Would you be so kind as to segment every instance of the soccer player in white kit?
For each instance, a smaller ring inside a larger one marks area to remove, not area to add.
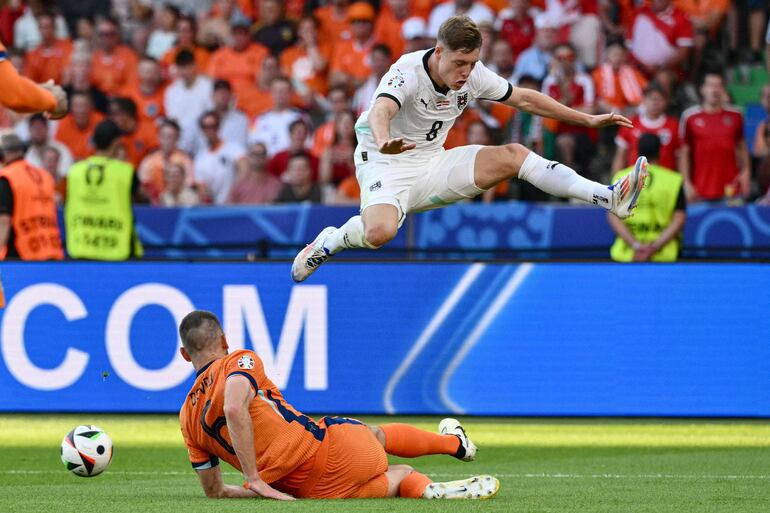
[[[513,86],[480,63],[481,32],[468,16],[452,16],[440,26],[436,47],[403,55],[381,79],[369,109],[360,115],[355,128],[359,142],[354,155],[357,177],[361,190],[361,215],[354,216],[340,228],[326,227],[294,260],[291,273],[295,281],[302,282],[331,256],[346,248],[378,248],[393,239],[407,214],[440,207],[476,196],[499,183],[514,177],[527,181],[549,194],[573,198],[602,206],[622,219],[630,215],[646,179],[646,159],[641,156],[632,173],[610,187],[588,180],[562,164],[547,160],[517,143],[498,146],[468,145],[445,151],[443,144],[454,122],[473,99],[496,100],[519,110],[573,124],[596,128],[614,125],[633,127],[629,119],[617,114],[591,115],[574,110],[539,92]]]

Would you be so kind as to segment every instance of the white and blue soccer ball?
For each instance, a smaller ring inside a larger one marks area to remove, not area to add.
[[[83,477],[92,477],[98,475],[108,468],[113,455],[113,443],[109,436],[99,427],[92,425],[80,425],[71,430],[63,439],[60,453],[62,461],[67,469],[74,474]]]

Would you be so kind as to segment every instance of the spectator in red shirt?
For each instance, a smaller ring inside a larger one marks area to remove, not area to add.
[[[568,43],[561,43],[554,48],[550,74],[546,78],[543,83],[542,92],[569,107],[590,114],[596,113],[594,81],[586,73],[577,71],[575,64],[577,55],[572,45]],[[586,169],[594,149],[593,138],[596,132],[589,128],[561,123],[554,120],[544,120],[544,126],[556,135],[556,142],[561,162],[565,165],[582,171]]]
[[[283,187],[283,183],[279,179],[267,172],[267,151],[264,144],[256,143],[249,148],[245,158],[240,161],[242,169],[239,176],[231,188],[228,200],[228,204],[272,204]]]
[[[684,177],[688,201],[709,200],[718,200],[736,195],[746,197],[751,193],[751,181],[749,157],[743,134],[743,118],[740,112],[725,106],[727,95],[723,76],[715,72],[705,73],[700,90],[702,103],[683,112],[680,127],[682,143],[680,169]]]
[[[681,75],[688,60],[694,43],[692,25],[684,12],[674,7],[670,0],[651,0],[649,7],[640,7],[630,29],[628,45],[632,55],[646,75],[659,81],[666,81],[666,86],[672,79],[670,74]],[[668,77],[656,76],[663,71]]]
[[[267,168],[268,172],[273,176],[280,178],[287,168],[289,160],[293,155],[302,154],[307,156],[309,160],[311,168],[313,180],[317,180],[319,171],[319,159],[312,155],[307,145],[309,133],[309,128],[301,118],[292,122],[288,127],[289,132],[290,144],[288,148],[275,154],[269,161]]]
[[[499,14],[495,23],[495,28],[498,32],[500,39],[508,42],[513,52],[514,63],[519,54],[534,44],[535,32],[535,26],[534,19],[529,13],[529,9],[530,5],[528,0],[510,0],[510,7],[502,10]]]
[[[613,174],[625,168],[633,165],[637,157],[639,140],[642,134],[649,133],[656,135],[660,142],[660,148],[658,162],[661,166],[671,169],[678,169],[677,156],[680,148],[679,129],[679,122],[677,118],[667,115],[668,99],[665,89],[655,82],[651,82],[645,89],[639,114],[631,118],[634,128],[621,127],[615,139],[615,143],[617,148],[613,162],[612,169]]]

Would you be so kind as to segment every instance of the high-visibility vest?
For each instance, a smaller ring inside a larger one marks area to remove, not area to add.
[[[67,194],[65,207],[66,247],[69,255],[75,258],[116,261],[126,259],[132,256],[141,256],[142,249],[134,230],[134,218],[132,208],[132,187],[134,171],[131,165],[122,161],[101,156],[93,156],[73,165],[70,169],[67,179]]]
[[[648,169],[650,175],[647,180],[646,186],[640,195],[633,215],[624,221],[636,239],[643,244],[654,242],[671,222],[683,182],[683,176],[677,172],[658,165],[649,164]],[[680,248],[680,237],[673,238],[650,259],[654,261],[665,262],[677,261]],[[611,258],[616,261],[629,262],[633,259],[634,249],[618,236],[610,250]],[[632,166],[618,172],[613,179],[612,184],[630,172]]]
[[[32,165],[23,160],[18,160],[0,170],[0,176],[8,179],[13,197],[13,210],[11,216],[11,224],[14,235],[14,243],[21,260],[60,260],[64,258],[55,202],[55,183],[50,173]],[[4,259],[7,253],[7,245],[0,249],[0,259]]]

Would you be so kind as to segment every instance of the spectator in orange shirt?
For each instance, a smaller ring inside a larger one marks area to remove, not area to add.
[[[270,89],[270,85],[280,74],[278,59],[274,56],[268,54],[263,61],[257,79],[256,87],[249,88],[237,95],[237,108],[247,114],[251,120],[269,111],[273,106],[274,101]]]
[[[354,126],[355,118],[352,112],[346,111],[338,115],[335,120],[335,132],[332,145],[323,152],[320,162],[318,181],[323,184],[332,184],[337,185],[350,176],[355,176],[354,151],[357,144]]]
[[[66,115],[67,109],[67,98],[63,89],[56,85],[47,83],[38,85],[27,78],[20,76],[8,57],[4,46],[0,42],[0,104],[7,107],[16,112],[47,112],[51,118],[59,119]]]
[[[279,56],[285,49],[294,44],[296,37],[294,24],[286,19],[283,0],[260,0],[260,23],[257,29],[254,33],[254,40],[268,48],[273,55]]]
[[[350,110],[351,104],[346,89],[341,86],[337,86],[330,89],[327,98],[328,108],[328,120],[317,128],[314,133],[313,142],[311,152],[316,158],[320,158],[324,151],[333,144],[335,129],[335,118],[342,113]]]
[[[158,139],[159,148],[145,157],[141,162],[137,171],[137,176],[143,187],[149,194],[153,202],[157,202],[160,196],[166,188],[165,171],[169,164],[177,164],[183,168],[186,185],[193,186],[195,182],[194,169],[192,159],[178,147],[181,129],[177,122],[170,119],[163,119],[160,124]]]
[[[41,36],[41,44],[33,50],[27,53],[25,64],[25,75],[34,81],[40,83],[53,79],[57,84],[62,81],[63,70],[68,66],[70,55],[72,51],[72,43],[66,39],[57,39],[55,31],[55,20],[53,15],[49,13],[43,13],[37,17],[38,26]]]
[[[233,42],[231,46],[222,47],[213,54],[209,63],[209,75],[217,79],[227,80],[232,86],[236,96],[256,85],[255,78],[264,59],[269,53],[268,49],[262,45],[251,41],[249,32],[250,24],[245,21],[239,21],[232,28]]]
[[[618,39],[608,41],[604,57],[605,61],[593,71],[592,75],[596,86],[598,111],[602,113],[616,112],[628,116],[634,115],[636,108],[641,102],[647,81],[640,71],[628,63],[628,55],[623,41]]]
[[[92,155],[94,150],[90,144],[91,135],[96,126],[103,118],[102,114],[94,110],[90,96],[86,93],[76,92],[71,95],[70,106],[70,113],[58,123],[54,138],[68,147],[75,161],[84,159]]]
[[[109,118],[123,131],[122,142],[126,152],[126,160],[136,168],[144,157],[152,150],[158,146],[158,140],[157,129],[154,123],[139,118],[136,105],[132,99],[124,97],[111,98],[109,105]]]
[[[316,9],[313,14],[319,22],[320,26],[320,39],[335,44],[340,41],[351,37],[348,10],[350,4],[350,0],[331,0],[327,5]]]
[[[109,95],[118,94],[136,81],[136,69],[138,65],[138,58],[131,48],[120,43],[120,37],[117,23],[108,17],[99,21],[97,28],[97,49],[94,51],[91,70],[91,83]]]
[[[397,56],[404,54],[405,42],[402,32],[403,23],[412,16],[409,0],[387,0],[384,7],[377,17],[374,29],[374,36],[377,41],[389,47],[392,55]]]
[[[194,56],[194,60],[198,73],[206,73],[208,69],[208,64],[210,56],[209,51],[202,47],[197,45],[196,41],[197,31],[197,24],[194,17],[188,16],[181,16],[178,20],[176,26],[176,44],[161,57],[160,61],[168,74],[172,77],[176,77],[175,61],[178,54],[181,50],[189,50]]]
[[[306,17],[300,20],[297,31],[297,43],[284,51],[280,57],[280,63],[283,74],[290,78],[300,94],[304,96],[302,90],[303,86],[308,92],[320,95],[326,95],[328,86],[327,72],[333,46],[328,41],[319,39],[319,23],[315,17]]]
[[[165,85],[163,80],[161,67],[157,61],[149,56],[145,56],[141,61],[137,70],[138,82],[137,86],[132,88],[128,91],[126,96],[130,97],[136,104],[139,115],[143,120],[153,122],[165,116],[164,105],[164,99]]]
[[[363,2],[356,2],[350,6],[348,11],[351,25],[352,38],[348,40],[337,43],[330,65],[330,83],[335,84],[341,84],[356,88],[363,84],[368,77],[371,71],[369,64],[369,53],[375,41],[373,37],[373,22],[375,18],[374,8],[370,4]]]

